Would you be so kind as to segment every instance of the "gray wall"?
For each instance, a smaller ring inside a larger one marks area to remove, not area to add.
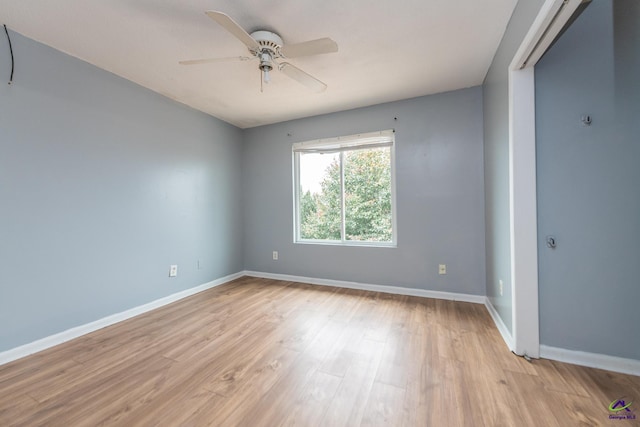
[[[640,161],[640,128],[638,118],[640,111],[640,3],[636,0],[599,0],[593,2],[536,67],[538,211],[539,242],[547,235],[556,235],[558,246],[554,251],[539,244],[540,292],[540,332],[541,344],[570,349],[640,359],[640,342],[636,328],[640,321]],[[582,126],[580,116],[586,113],[593,115],[592,126]]]
[[[509,174],[509,123],[508,100],[508,66],[545,0],[527,0],[518,2],[488,72],[483,85],[485,198],[486,238],[486,293],[508,329],[512,330],[512,284],[510,266]],[[499,280],[503,280],[504,286],[503,297],[499,293]]]
[[[245,134],[243,195],[245,234],[245,267],[250,270],[376,284],[483,295],[485,291],[483,168],[482,155],[482,98],[481,87],[468,89],[276,124],[247,130]],[[329,246],[293,243],[292,157],[291,143],[325,137],[344,135],[390,128],[396,128],[396,156],[398,248],[382,248]],[[447,263],[447,276],[438,276],[438,263]],[[272,261],[272,250],[279,250],[279,261]]]
[[[242,270],[242,231],[240,209],[241,156],[242,132],[238,129],[12,32],[16,66],[13,85],[7,85],[10,69],[8,46],[3,33],[0,43],[0,266],[0,352],[32,341]],[[179,276],[173,280],[167,277],[170,264],[179,264]]]

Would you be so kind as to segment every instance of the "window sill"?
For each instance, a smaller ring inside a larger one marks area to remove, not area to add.
[[[348,241],[344,242],[336,241],[309,240],[298,240],[293,242],[296,244],[309,245],[332,246],[357,247],[386,248],[397,248],[397,243],[393,242],[364,242]]]

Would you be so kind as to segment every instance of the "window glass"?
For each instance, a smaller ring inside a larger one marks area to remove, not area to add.
[[[394,209],[393,145],[394,141],[392,130],[376,133],[352,136],[294,144],[295,237],[295,242],[308,243],[353,244],[391,246],[395,244]]]

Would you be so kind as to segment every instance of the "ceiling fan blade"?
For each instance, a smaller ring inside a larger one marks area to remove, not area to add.
[[[207,16],[208,16],[219,24],[234,36],[246,45],[251,51],[259,51],[259,44],[238,24],[230,17],[222,12],[214,11],[206,11]]]
[[[291,58],[320,54],[332,53],[338,51],[338,46],[336,42],[329,38],[323,38],[309,41],[290,45],[282,46],[281,52],[284,57]]]
[[[326,84],[305,72],[289,63],[284,62],[279,65],[279,70],[281,71],[289,77],[297,81],[303,85],[316,92],[322,92],[328,88]]]
[[[242,61],[247,61],[258,58],[254,57],[250,57],[238,56],[236,57],[212,58],[201,59],[189,60],[179,61],[179,65],[194,65],[210,63],[219,62]]]

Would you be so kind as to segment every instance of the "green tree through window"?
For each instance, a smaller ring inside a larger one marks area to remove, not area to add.
[[[392,146],[349,149],[331,153],[298,153],[298,192],[299,226],[298,235],[301,240],[314,240],[391,243],[393,239],[392,200]]]

